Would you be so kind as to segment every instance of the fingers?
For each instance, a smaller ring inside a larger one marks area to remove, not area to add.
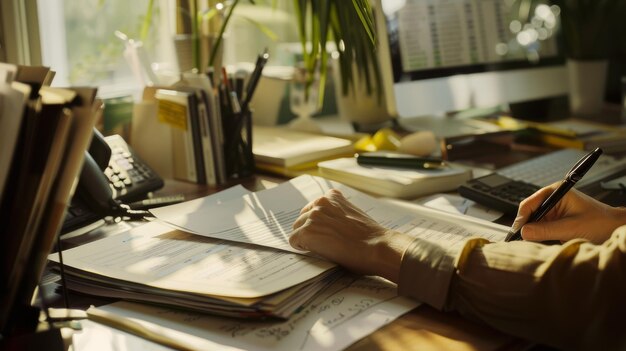
[[[572,236],[577,236],[574,233],[576,227],[580,225],[579,220],[575,218],[564,218],[556,221],[543,221],[535,223],[528,223],[523,226],[521,232],[523,240],[534,241],[544,241],[553,240],[566,241],[572,238]]]
[[[293,247],[298,250],[304,251],[308,251],[307,247],[303,242],[302,236],[299,229],[295,229],[289,238],[289,244]]]
[[[553,191],[558,187],[558,183],[554,183],[550,185],[539,190],[522,201],[519,206],[517,215],[512,225],[511,231],[516,231],[520,229],[523,225],[527,223],[530,216]]]
[[[325,195],[311,201],[301,209],[300,213],[302,214],[307,212],[311,210],[314,206],[318,205],[320,201],[328,200],[329,199],[333,198],[346,199],[343,195],[340,190],[335,189],[331,189],[327,191]]]
[[[335,189],[331,189],[324,195],[310,202],[301,209],[299,217],[294,222],[292,226],[294,230],[289,239],[289,243],[295,248],[301,250],[308,250],[310,249],[306,242],[311,235],[303,235],[302,230],[305,225],[309,222],[312,214],[319,216],[323,209],[336,205],[336,201],[332,200],[341,200],[345,199],[340,191]]]

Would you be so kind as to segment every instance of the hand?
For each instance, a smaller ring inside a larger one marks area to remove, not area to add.
[[[615,208],[600,202],[574,189],[570,190],[557,204],[557,205],[546,214],[543,219],[535,223],[526,223],[529,217],[552,192],[559,186],[558,182],[541,189],[521,202],[517,216],[512,227],[516,229],[522,226],[522,236],[525,240],[536,241],[559,240],[563,242],[576,238],[586,239],[598,245],[608,239],[615,228],[626,223],[626,213],[624,209]]]
[[[340,191],[332,189],[323,196],[311,202],[302,209],[299,218],[295,221],[293,226],[294,230],[290,238],[290,243],[294,248],[311,251],[321,256],[337,263],[359,274],[379,275],[397,283],[403,252],[412,240],[408,235],[390,230],[381,226],[365,213],[347,200]]]

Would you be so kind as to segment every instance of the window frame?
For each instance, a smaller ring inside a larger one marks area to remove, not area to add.
[[[1,59],[6,62],[16,64],[37,66],[42,64],[38,16],[36,0],[11,0],[0,3],[0,19],[2,23],[0,38]]]

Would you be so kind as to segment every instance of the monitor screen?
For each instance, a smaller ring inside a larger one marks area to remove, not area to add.
[[[381,63],[386,87],[385,92],[389,113],[398,118],[439,115],[470,108],[491,107],[506,104],[567,94],[567,77],[557,43],[555,15],[545,12],[543,22],[534,21],[533,31],[519,21],[515,22],[517,12],[513,15],[511,1],[495,0],[377,0],[374,6],[381,51]],[[539,35],[543,40],[537,40]]]

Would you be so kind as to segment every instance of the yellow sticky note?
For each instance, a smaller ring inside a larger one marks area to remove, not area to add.
[[[400,139],[399,135],[389,128],[382,128],[375,133],[372,139],[374,144],[378,150],[390,150],[392,151],[397,150],[400,145]]]
[[[165,100],[158,99],[158,110],[157,114],[159,122],[164,123],[169,125],[186,131],[188,129],[187,122],[187,106],[174,102]]]

